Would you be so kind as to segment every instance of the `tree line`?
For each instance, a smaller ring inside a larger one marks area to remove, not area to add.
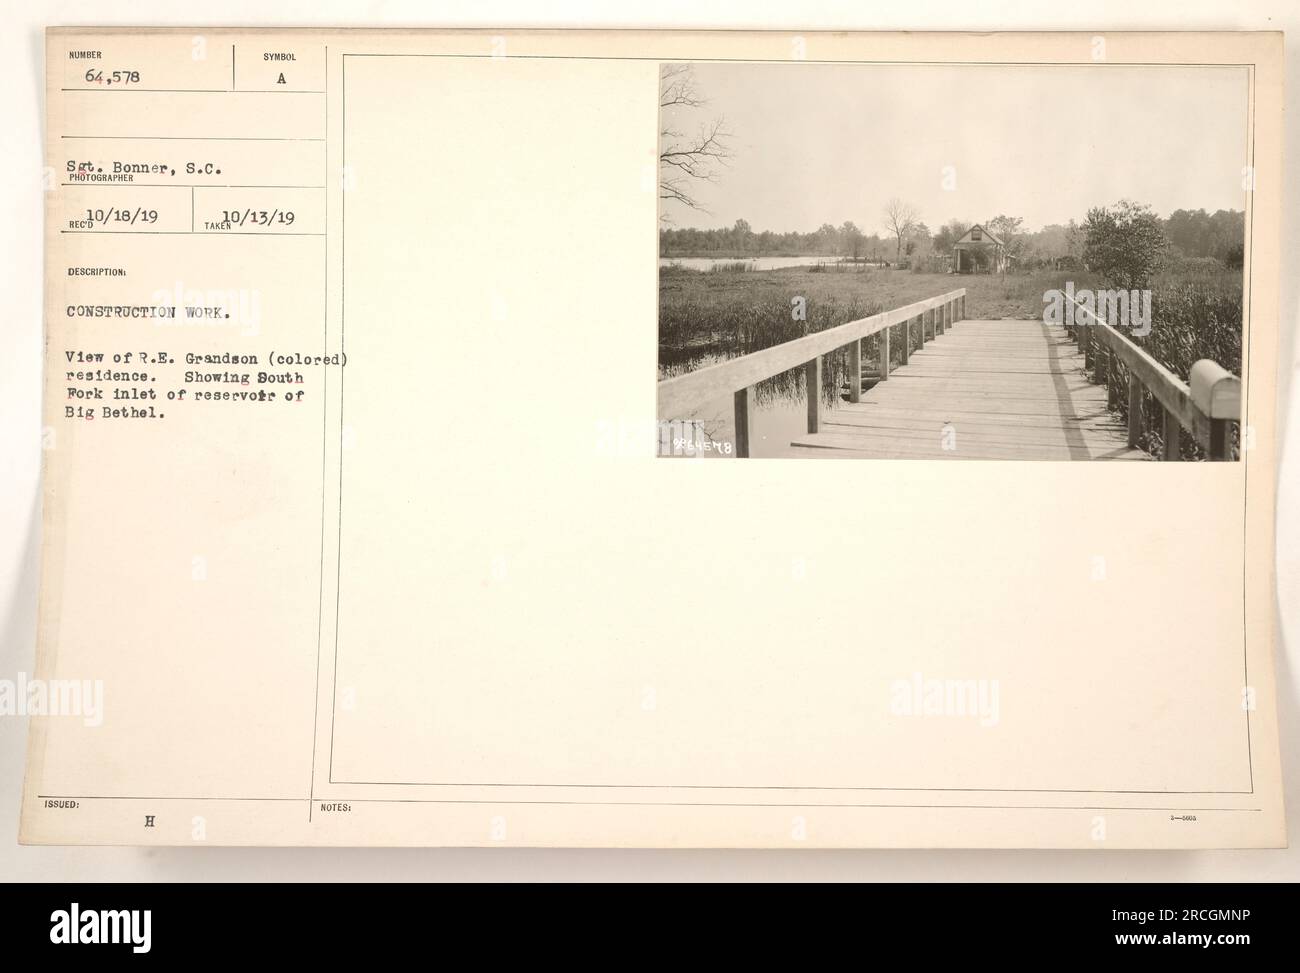
[[[754,230],[746,220],[737,220],[732,226],[710,229],[661,227],[660,252],[663,257],[714,256],[812,256],[904,264],[947,262],[954,243],[968,231],[972,223],[953,218],[934,230],[915,217],[910,208],[893,199],[884,211],[885,233],[867,233],[850,220],[836,226],[828,223],[810,232]],[[1241,265],[1244,236],[1244,212],[1233,210],[1177,210],[1162,219],[1147,207],[1123,200],[1112,207],[1094,208],[1084,221],[1049,225],[1035,231],[1024,231],[1021,218],[1000,214],[979,222],[1005,242],[1016,264],[1029,268],[1072,261],[1084,263],[1090,229],[1097,240],[1107,217],[1137,231],[1157,233],[1161,239],[1159,249],[1165,257],[1213,258],[1235,268]]]

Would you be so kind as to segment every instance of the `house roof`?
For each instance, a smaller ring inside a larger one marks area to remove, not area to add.
[[[980,224],[974,224],[955,244],[970,243],[976,242],[972,240],[972,232],[977,228],[981,230],[984,239],[977,243],[981,244],[989,242],[1002,246],[1005,246],[1004,242],[996,235]]]

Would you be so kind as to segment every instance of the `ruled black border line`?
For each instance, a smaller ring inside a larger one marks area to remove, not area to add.
[[[1250,140],[1248,164],[1251,172],[1251,187],[1246,201],[1250,218],[1250,234],[1247,243],[1249,250],[1248,264],[1251,270],[1244,281],[1242,370],[1244,375],[1249,365],[1251,344],[1250,323],[1254,310],[1251,285],[1254,274],[1253,243],[1256,179],[1256,157],[1255,148],[1256,126],[1256,99],[1255,94],[1256,66],[1252,63],[1248,69],[1250,98],[1249,111]],[[1247,581],[1250,561],[1246,555],[1249,544],[1249,471],[1248,450],[1242,448],[1240,432],[1249,426],[1250,395],[1247,394],[1239,427],[1239,458],[1242,465],[1243,486],[1242,515],[1243,570],[1242,575],[1242,637],[1243,687],[1250,688],[1248,643],[1249,622]],[[1245,706],[1246,739],[1249,777],[1252,795],[1255,789],[1253,773],[1253,747],[1250,716],[1252,707]],[[1273,613],[1277,610],[1274,597],[1270,606]],[[1250,308],[1251,314],[1245,315],[1245,308]],[[1270,617],[1270,628],[1274,624]]]
[[[1251,787],[1248,791],[1220,790],[1203,791],[1000,788],[926,788],[718,785],[614,784],[509,784],[337,781],[333,774],[337,695],[339,609],[341,598],[341,545],[343,458],[342,454],[343,376],[340,372],[340,430],[338,517],[339,537],[336,565],[333,695],[331,701],[331,724],[328,784],[342,786],[561,787],[601,789],[622,788],[677,790],[682,789],[804,790],[1007,793],[1057,793],[1253,795],[1255,791],[1250,736],[1250,710],[1246,709],[1248,767]],[[507,58],[537,60],[650,61],[658,63],[715,63],[873,65],[1041,67],[1155,67],[1248,68],[1247,88],[1250,94],[1251,166],[1254,161],[1254,138],[1256,62],[1243,63],[1203,62],[1059,62],[818,60],[759,58],[724,58],[676,60],[644,56],[636,57],[543,55],[507,55]],[[342,66],[342,164],[346,170],[346,62],[348,57],[406,57],[493,60],[492,54],[374,53],[344,52],[340,54]],[[341,270],[340,351],[344,349],[345,331],[346,229],[346,195],[344,191],[340,224]],[[1245,595],[1247,564],[1243,557],[1243,657],[1248,657],[1248,646]],[[1243,465],[1243,517],[1247,516],[1249,497],[1244,478],[1247,467]],[[1251,322],[1243,321],[1243,335],[1247,348]],[[1253,190],[1248,201],[1251,208],[1253,237]],[[553,803],[502,801],[480,803]],[[1249,295],[1249,276],[1243,285]],[[610,803],[593,801],[574,804],[595,804]],[[993,805],[1013,810],[1015,805]],[[694,802],[689,806],[711,806]],[[799,806],[837,806],[823,804]]]
[[[151,136],[129,135],[65,135],[60,135],[60,139],[89,140],[124,140],[169,141],[253,141],[294,142],[325,142],[324,138],[287,137],[212,136]]]
[[[316,764],[319,718],[322,631],[324,611],[326,504],[327,444],[329,408],[328,383],[329,365],[322,364],[323,385],[322,389],[321,516],[319,559],[317,646],[314,687],[312,744],[309,780],[308,821],[312,822],[315,797]],[[329,215],[329,101],[328,97],[329,75],[329,48],[325,44],[324,69],[326,95],[324,109],[324,221],[322,320],[322,354],[328,356],[329,269],[330,257],[328,237]],[[342,425],[340,421],[340,441],[342,433]]]
[[[322,799],[332,803],[487,805],[510,804],[570,806],[703,807],[889,809],[987,809],[991,810],[1140,811],[1199,813],[1224,812],[1261,813],[1264,808],[1184,807],[1111,805],[1016,805],[994,804],[843,803],[739,802],[623,801],[571,801],[549,800],[510,801],[481,799],[369,798],[330,797]],[[111,801],[171,801],[194,802],[214,801],[252,803],[313,803],[314,799],[271,797],[56,795],[37,794],[39,800]]]
[[[126,188],[166,188],[259,189],[323,190],[328,186],[284,185],[244,184],[204,184],[158,183],[153,184],[98,182],[69,182],[59,183],[61,187],[81,188],[88,187],[121,189]]]
[[[325,233],[315,232],[237,231],[157,231],[135,230],[76,230],[64,229],[59,231],[61,234],[80,235],[176,235],[193,236],[197,235],[226,236],[247,236],[271,238],[288,237],[324,237]]]
[[[326,92],[315,90],[274,88],[270,89],[192,89],[178,88],[150,89],[130,87],[120,83],[118,87],[64,87],[59,90],[64,93],[87,92],[110,92],[161,93],[241,94],[247,93],[302,94],[311,94],[322,95]]]

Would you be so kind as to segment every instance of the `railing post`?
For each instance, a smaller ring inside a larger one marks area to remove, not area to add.
[[[1081,339],[1081,350],[1085,359],[1084,364],[1086,370],[1092,368],[1094,356],[1090,330],[1090,326],[1083,322],[1079,328]]]
[[[1176,461],[1180,459],[1180,423],[1174,414],[1167,409],[1163,409],[1163,424],[1162,435],[1164,442],[1161,459],[1165,461]]]
[[[1129,447],[1136,447],[1140,440],[1143,423],[1143,386],[1136,372],[1130,368],[1128,396],[1128,435],[1127,439]]]
[[[889,378],[890,358],[890,328],[883,328],[878,333],[879,338],[878,345],[878,363],[879,381],[885,381]]]
[[[1118,358],[1114,352],[1109,347],[1104,351],[1105,358],[1107,401],[1108,409],[1114,409],[1118,403],[1118,370],[1117,366]]]
[[[1241,420],[1241,381],[1211,359],[1202,359],[1193,364],[1189,377],[1189,390],[1194,406],[1209,422],[1208,459],[1216,461],[1231,460],[1231,422]]]
[[[1230,420],[1224,419],[1210,419],[1210,436],[1208,458],[1213,461],[1222,461],[1231,459],[1230,430]]]
[[[822,363],[820,355],[805,364],[805,378],[807,398],[807,433],[818,433],[820,421],[820,400],[822,380]]]
[[[943,305],[936,309],[937,315],[936,320],[937,330],[937,334],[943,334],[946,330],[947,322],[948,305],[946,301]]]
[[[860,402],[861,394],[862,376],[861,353],[861,339],[855,339],[849,346],[848,378],[850,383],[849,396],[849,401],[853,403]]]
[[[901,333],[902,339],[900,361],[901,365],[906,365],[909,363],[911,338],[910,333],[910,328],[911,318],[902,322],[901,329]]]
[[[735,430],[735,455],[740,458],[747,458],[750,454],[750,446],[753,415],[753,398],[751,394],[751,388],[747,387],[735,392],[733,397]]]

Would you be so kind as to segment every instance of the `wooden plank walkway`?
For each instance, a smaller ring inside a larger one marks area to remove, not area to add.
[[[1107,388],[1091,383],[1083,371],[1084,356],[1063,328],[1025,320],[961,320],[911,353],[909,363],[891,370],[887,381],[865,380],[860,403],[840,402],[822,413],[818,432],[795,438],[789,455],[812,458],[888,458],[1060,460],[1150,460],[1151,455],[1127,445],[1127,428],[1117,415],[1107,410]]]

